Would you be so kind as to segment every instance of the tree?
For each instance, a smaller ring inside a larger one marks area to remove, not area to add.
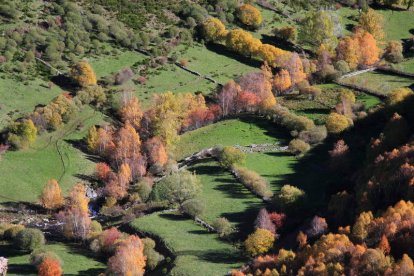
[[[268,230],[258,228],[260,229],[256,229],[254,233],[250,234],[244,243],[247,253],[253,256],[254,256],[265,253],[272,247],[275,240],[275,235],[271,232]]]
[[[403,47],[401,42],[399,41],[389,41],[386,47],[384,55],[385,59],[390,62],[394,63],[398,63],[402,61],[404,57],[403,54]]]
[[[101,162],[96,164],[95,174],[98,179],[103,182],[106,182],[109,178],[110,174],[112,171],[108,164]]]
[[[261,44],[257,51],[257,55],[265,62],[271,66],[274,67],[280,67],[284,65],[288,59],[289,55],[289,53],[288,52],[269,44]]]
[[[307,230],[306,233],[308,237],[313,238],[314,238],[326,233],[328,230],[328,225],[325,219],[325,218],[320,217],[318,216],[314,216],[310,224],[310,226]]]
[[[241,29],[236,29],[229,31],[226,37],[226,46],[232,50],[236,52],[245,56],[252,56],[256,54],[262,44],[260,40],[253,37],[252,34]]]
[[[275,200],[277,204],[282,211],[287,211],[292,212],[296,211],[300,204],[303,203],[303,199],[305,198],[305,192],[302,190],[294,186],[288,185],[284,185],[281,189],[279,193],[276,195]]]
[[[382,235],[380,243],[378,245],[378,249],[379,249],[386,255],[388,255],[390,253],[391,249],[389,242],[386,236],[384,235]]]
[[[220,238],[226,238],[230,236],[235,230],[227,219],[223,217],[219,217],[213,222],[213,226],[217,232]]]
[[[368,9],[368,11],[361,14],[360,18],[359,19],[359,26],[364,30],[372,34],[377,41],[382,41],[384,38],[384,19],[382,15],[372,9]]]
[[[310,145],[304,141],[299,139],[294,139],[289,142],[288,148],[290,152],[296,155],[300,155],[305,153],[310,150]]]
[[[255,228],[259,228],[268,230],[274,234],[276,233],[276,228],[272,221],[268,212],[265,208],[261,208],[255,221]]]
[[[320,11],[308,13],[303,21],[299,30],[298,37],[299,41],[312,47],[316,49],[322,44],[330,45],[335,47],[336,43],[336,37],[334,31],[334,24],[329,12],[321,10]]]
[[[186,170],[181,170],[179,171],[170,173],[160,180],[155,186],[153,190],[152,196],[155,200],[160,201],[166,200],[171,204],[177,204],[181,205],[187,200],[195,198],[201,191],[201,185],[200,181],[196,175]]]
[[[221,165],[226,168],[229,169],[236,165],[240,165],[244,163],[245,162],[246,154],[241,151],[233,147],[229,146],[228,147],[224,147],[222,151],[220,153],[219,158],[218,156]]]
[[[45,238],[43,232],[37,229],[31,228],[26,228],[19,232],[16,236],[14,241],[17,247],[20,249],[27,251],[33,251],[33,250],[42,246],[45,244]]]
[[[222,41],[225,37],[227,34],[226,28],[222,22],[218,19],[213,17],[209,17],[204,21],[203,26],[203,31],[204,37],[207,41],[218,42]]]
[[[261,13],[258,9],[253,6],[249,4],[242,4],[237,10],[237,15],[240,21],[245,25],[250,26],[248,27],[258,28],[262,22],[263,20]]]
[[[139,129],[141,124],[141,120],[143,116],[143,113],[140,107],[139,101],[137,97],[130,95],[124,94],[122,98],[121,106],[119,111],[121,118],[122,122],[126,123],[129,122],[134,128],[138,130]]]
[[[217,99],[222,111],[222,115],[225,117],[235,112],[235,105],[234,103],[237,96],[241,91],[241,87],[234,80],[230,80],[229,82],[225,84],[217,96]]]
[[[353,237],[357,239],[358,241],[362,241],[367,237],[368,233],[368,228],[371,223],[373,219],[373,215],[371,211],[367,211],[369,212],[363,212],[360,214],[352,228],[352,233]]]
[[[119,129],[115,137],[115,147],[112,159],[115,160],[117,165],[119,166],[124,163],[128,164],[137,160],[141,157],[141,140],[139,135],[131,124],[127,121],[125,125]]]
[[[291,78],[288,70],[282,69],[274,77],[273,85],[274,87],[277,91],[280,94],[287,90],[288,89],[292,86]]]
[[[55,179],[50,179],[44,187],[39,199],[42,206],[47,209],[51,210],[59,208],[63,206],[64,204],[64,200],[61,189],[58,183]]]
[[[343,131],[348,128],[351,124],[350,119],[343,115],[333,112],[328,117],[326,121],[326,127],[328,131],[328,132],[337,134]]]
[[[304,71],[303,65],[302,61],[299,56],[295,51],[290,57],[286,66],[291,78],[292,85],[295,85],[307,79],[306,73]]]
[[[86,137],[86,141],[88,149],[91,152],[95,152],[97,151],[99,135],[98,136],[98,132],[95,126],[91,126],[88,131],[88,135]]]
[[[160,166],[162,167],[166,165],[168,161],[168,155],[166,149],[164,145],[159,137],[153,137],[145,142],[144,148],[145,148],[148,158],[150,164],[153,165]]]
[[[295,26],[283,26],[285,27],[275,28],[273,31],[273,32],[277,38],[293,43],[296,43],[297,38],[298,34],[297,30]]]
[[[357,31],[355,35],[356,39],[358,40],[360,52],[360,57],[359,64],[369,66],[379,62],[380,50],[377,45],[377,42],[373,35],[368,32],[358,31]]]
[[[26,148],[33,144],[35,141],[37,137],[37,129],[31,119],[27,119],[20,122],[14,123],[13,125],[9,127],[9,130],[8,141],[16,147],[19,148]]]
[[[58,260],[51,258],[45,258],[40,264],[38,267],[38,275],[41,276],[61,276],[63,273],[60,262]]]
[[[359,63],[361,53],[360,52],[360,46],[357,40],[356,40],[349,36],[347,36],[340,40],[336,49],[337,53],[337,60],[342,60],[346,62],[351,70],[352,70],[356,69]]]
[[[82,90],[78,91],[76,97],[84,104],[93,104],[98,107],[99,107],[104,104],[107,100],[106,95],[102,87],[97,85],[89,85],[91,86],[84,87]]]
[[[120,243],[116,250],[115,255],[108,259],[108,275],[126,275],[143,276],[145,271],[146,259],[144,255],[144,246],[141,240],[138,236],[132,235]]]
[[[386,101],[387,104],[390,105],[394,105],[400,103],[409,97],[413,95],[413,91],[411,89],[407,88],[396,88],[391,92]]]
[[[79,86],[84,87],[92,85],[97,85],[97,81],[95,73],[92,68],[90,64],[86,61],[80,61],[71,68],[71,76],[73,79]]]

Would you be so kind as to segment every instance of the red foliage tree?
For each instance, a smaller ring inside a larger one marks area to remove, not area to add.
[[[100,162],[102,163],[97,163],[95,173],[96,177],[101,181],[104,182],[108,181],[111,172],[111,168],[105,163]]]

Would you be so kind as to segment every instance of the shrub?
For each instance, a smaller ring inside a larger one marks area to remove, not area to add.
[[[350,72],[350,70],[349,66],[347,62],[343,60],[340,60],[335,63],[335,69],[341,74],[339,75],[343,75],[346,74]]]
[[[30,258],[30,264],[37,267],[39,265],[43,262],[45,258],[55,259],[56,260],[61,264],[62,262],[58,255],[54,252],[46,250],[48,249],[42,248],[38,248],[40,249],[36,249],[31,253]]]
[[[102,225],[97,221],[93,220],[91,223],[90,228],[90,237],[93,238],[101,234],[103,230],[102,227]]]
[[[221,218],[218,218],[214,221],[212,226],[215,228],[220,238],[226,238],[230,236],[235,230],[227,219],[223,217],[219,217]]]
[[[150,180],[145,178],[138,182],[136,186],[136,190],[140,197],[140,198],[143,202],[147,201],[151,193],[152,189],[152,184]]]
[[[343,115],[333,112],[328,117],[326,121],[326,127],[328,131],[328,132],[337,134],[343,131],[348,128],[351,124],[352,122],[350,119]]]
[[[325,126],[317,126],[313,128],[312,129],[300,132],[298,138],[303,141],[310,144],[316,144],[323,141],[327,136],[327,130]]]
[[[93,69],[89,63],[85,61],[80,61],[71,68],[71,73],[70,71],[71,76],[73,79],[79,86],[84,87],[91,85],[96,85],[97,81],[95,73]]]
[[[254,256],[265,253],[272,247],[275,240],[275,235],[268,230],[263,229],[259,228],[254,233],[250,234],[244,243],[246,250],[249,255]]]
[[[298,132],[313,129],[315,126],[314,122],[310,119],[306,117],[297,115],[293,113],[292,113],[285,107],[279,106],[281,105],[276,105],[269,111],[269,115],[272,117],[273,121],[288,129],[292,131],[294,130]]]
[[[182,212],[183,212],[194,218],[204,213],[205,209],[205,204],[199,200],[197,199],[189,199],[182,204],[181,208]]]
[[[387,46],[385,50],[384,56],[386,60],[393,63],[397,63],[401,62],[404,58],[403,53],[403,47],[400,41],[390,41]]]
[[[221,152],[220,151],[219,158],[220,164],[224,167],[228,169],[236,165],[240,165],[244,164],[246,156],[243,152],[233,147],[229,146],[226,147],[225,146]]]
[[[272,192],[266,179],[265,179],[255,172],[242,167],[238,167],[234,169],[237,176],[242,183],[244,185],[258,195],[262,197],[268,198],[273,196],[273,192]]]
[[[292,140],[291,140],[288,146],[290,152],[296,155],[300,155],[305,153],[310,150],[310,145],[302,140],[298,139],[294,139]]]
[[[129,67],[122,70],[115,75],[115,84],[120,85],[121,85],[132,79],[134,75],[134,73]]]
[[[26,228],[18,233],[15,238],[14,241],[17,247],[23,250],[27,251],[31,251],[45,244],[45,238],[43,232],[37,229],[30,228]]]
[[[95,85],[93,86],[87,86],[77,93],[77,98],[84,104],[93,104],[97,106],[101,106],[102,104],[106,102],[107,98],[105,93],[101,86]]]
[[[143,238],[142,241],[144,245],[144,254],[146,257],[146,266],[151,269],[149,270],[154,270],[157,266],[158,264],[164,260],[164,256],[159,253],[155,250],[155,241],[149,238]]]
[[[37,129],[31,119],[27,119],[20,122],[17,122],[13,124],[9,127],[9,132],[8,141],[14,146],[19,149],[26,148],[33,144],[35,141],[37,137]]]
[[[401,102],[411,95],[413,95],[413,91],[411,89],[407,88],[397,88],[391,92],[386,101],[387,104],[390,105],[394,105]]]
[[[54,276],[58,276],[62,275],[63,272],[60,264],[59,261],[52,258],[45,258],[39,266],[38,269],[38,275],[41,276],[49,276],[53,275]]]
[[[296,27],[292,26],[283,26],[285,27],[275,28],[273,31],[276,37],[282,40],[292,42],[290,43],[294,43],[296,42],[298,33]]]
[[[303,205],[303,200],[305,197],[305,192],[302,190],[294,186],[288,185],[284,185],[276,196],[275,198],[276,204],[282,211],[287,212],[292,212],[297,211],[300,205]]]

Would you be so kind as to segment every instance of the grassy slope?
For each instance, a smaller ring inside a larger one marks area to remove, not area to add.
[[[396,69],[397,68],[403,71],[410,73],[414,73],[414,58],[411,58],[411,59],[404,61],[396,65]]]
[[[243,117],[240,119],[232,119],[223,121],[183,134],[177,146],[175,151],[177,159],[179,160],[199,150],[217,145],[222,145],[227,146],[239,144],[240,145],[244,145],[270,143],[276,143],[281,141],[285,143],[286,134],[284,134],[285,130],[281,129],[277,125],[273,124],[264,118],[256,117]]]
[[[102,263],[93,259],[88,251],[73,246],[60,243],[50,243],[44,246],[48,250],[55,252],[60,258],[63,264],[63,270],[65,275],[97,275],[105,270],[105,265]],[[9,259],[9,266],[8,275],[37,275],[36,268],[29,264],[30,258],[30,254],[26,254],[16,250],[12,246],[2,242],[0,245],[0,251],[2,255]]]
[[[406,39],[412,37],[412,35],[410,32],[414,25],[414,11],[402,11],[382,10],[378,11],[384,16],[384,30],[386,34],[386,40],[399,40]]]
[[[77,141],[83,138],[86,134],[89,126],[100,123],[103,119],[103,115],[97,111],[95,114],[91,107],[85,107],[77,116],[76,118],[59,130],[54,132],[42,134],[31,148],[26,150],[14,151],[10,151],[5,154],[0,164],[0,192],[0,202],[11,201],[35,201],[41,190],[49,178],[54,178],[58,179],[63,191],[66,192],[77,182],[82,181],[76,176],[87,175],[92,173],[96,164],[87,159],[85,154],[71,145],[68,141]],[[56,147],[56,142],[62,154],[66,172],[64,170],[61,159]],[[77,125],[81,122],[83,122],[84,127],[80,130],[76,130]]]
[[[181,59],[186,59],[189,61],[187,67],[191,69],[199,72],[202,74],[211,76],[218,81],[223,84],[230,80],[235,78],[243,74],[248,72],[257,71],[258,69],[249,64],[244,63],[233,58],[225,54],[218,53],[203,46],[198,44],[193,45],[195,46],[189,48],[182,54],[180,56]]]
[[[414,81],[412,78],[408,78],[392,75],[383,74],[375,72],[369,72],[362,74],[344,79],[343,80],[344,83],[354,84],[374,90],[382,94],[386,95],[390,93],[393,89],[402,87],[406,87],[412,85]]]
[[[46,104],[52,100],[56,96],[62,92],[59,87],[55,86],[51,89],[48,88],[46,82],[39,79],[30,82],[27,86],[22,83],[1,74],[0,83],[0,129],[7,126],[8,122],[32,111],[37,104]]]
[[[154,234],[163,239],[167,247],[173,250],[176,256],[174,267],[171,272],[172,275],[199,275],[199,274],[215,276],[224,275],[231,269],[239,267],[245,260],[239,255],[239,251],[229,244],[218,240],[217,235],[209,232],[200,226],[188,219],[186,219],[179,215],[171,214],[152,214],[135,220],[132,224],[133,227],[140,231]]]

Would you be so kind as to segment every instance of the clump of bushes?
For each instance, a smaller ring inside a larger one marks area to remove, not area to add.
[[[327,136],[327,130],[325,126],[324,125],[322,126],[317,126],[309,130],[303,131],[299,133],[298,138],[299,139],[309,144],[316,144],[322,142]]]
[[[165,259],[164,256],[155,250],[155,245],[156,245],[155,241],[149,238],[143,238],[142,241],[144,245],[144,254],[146,257],[146,266],[151,270],[155,269],[158,265],[161,262]]]
[[[345,130],[351,125],[352,125],[352,120],[344,115],[339,114],[335,112],[332,112],[328,117],[326,121],[326,127],[328,131],[328,132],[336,134],[341,132]]]
[[[235,230],[234,228],[227,219],[223,217],[219,217],[214,221],[212,226],[215,228],[220,238],[228,238],[231,234],[235,232]]]
[[[27,251],[33,251],[33,250],[42,246],[45,244],[45,238],[43,232],[37,229],[30,228],[26,228],[18,233],[15,238],[14,241],[15,245],[20,249]]]
[[[298,133],[302,131],[306,131],[314,128],[315,126],[314,122],[310,119],[306,117],[297,115],[291,112],[285,107],[279,105],[275,105],[269,112],[269,114],[275,123],[279,124],[284,127],[292,131],[296,131]]]
[[[293,154],[298,155],[300,155],[305,153],[310,150],[310,145],[304,141],[299,139],[295,139],[291,140],[288,146],[289,151]]]
[[[205,212],[205,204],[201,201],[197,199],[190,199],[186,201],[181,205],[181,211],[186,214],[187,214],[191,217],[194,218],[201,215]]]
[[[58,255],[55,253],[51,251],[49,251],[44,248],[38,248],[33,251],[30,256],[30,264],[37,267],[38,266],[47,258],[57,260],[61,265],[62,263],[62,262]]]
[[[234,172],[237,177],[241,182],[244,185],[250,190],[257,194],[258,195],[264,198],[269,198],[273,196],[273,192],[271,190],[267,181],[267,180],[262,177],[257,173],[253,171],[243,167],[236,167],[235,169],[234,167]]]

